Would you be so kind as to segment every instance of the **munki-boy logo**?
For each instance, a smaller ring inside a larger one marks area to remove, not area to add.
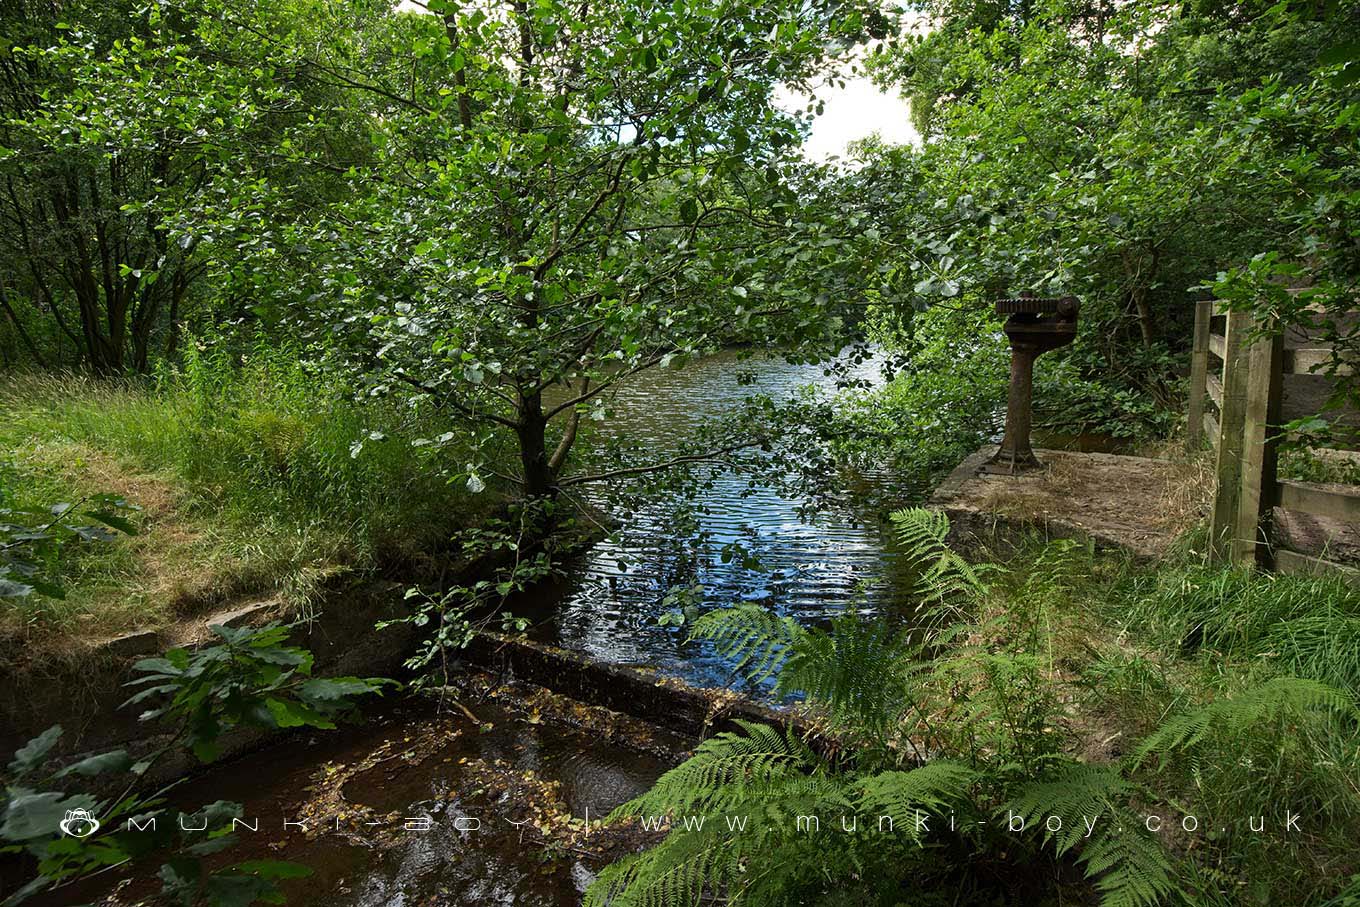
[[[60,821],[59,826],[64,835],[80,838],[88,837],[98,831],[100,823],[87,809],[81,808],[66,811],[64,819]]]

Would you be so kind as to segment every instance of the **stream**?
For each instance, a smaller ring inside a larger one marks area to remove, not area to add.
[[[805,623],[818,623],[849,606],[868,613],[904,600],[907,581],[877,515],[855,509],[853,497],[823,502],[811,520],[800,515],[800,502],[763,486],[751,493],[746,477],[725,472],[699,500],[698,532],[707,534],[707,546],[696,557],[687,539],[673,533],[672,506],[663,501],[628,516],[619,539],[603,539],[569,568],[565,580],[543,591],[527,608],[537,619],[530,637],[608,662],[646,666],[703,687],[733,684],[730,666],[708,646],[685,643],[685,628],[660,625],[671,588],[698,585],[704,608],[754,601]],[[744,360],[731,350],[676,369],[655,370],[641,374],[620,391],[605,430],[662,453],[703,424],[757,393],[781,402],[811,387],[821,394],[834,394],[836,378],[817,365],[792,365],[779,358],[759,356]],[[739,543],[760,566],[723,562],[718,552],[726,543]],[[870,360],[851,367],[848,376],[874,384],[882,382],[880,363]],[[755,382],[743,386],[736,378],[741,369],[750,369]]]
[[[595,851],[615,856],[636,848],[640,841],[584,826],[646,789],[696,741],[649,726],[616,727],[587,707],[496,696],[462,696],[478,720],[425,699],[412,699],[357,726],[323,734],[297,735],[213,769],[178,789],[174,800],[187,810],[218,799],[237,800],[261,831],[242,830],[230,859],[287,859],[311,867],[310,878],[284,883],[288,904],[334,907],[403,907],[452,904],[563,907],[576,904],[602,864]],[[699,501],[698,528],[711,542],[698,552],[675,533],[667,504],[630,514],[617,538],[601,541],[570,565],[562,578],[525,603],[533,613],[532,637],[611,663],[643,666],[704,686],[733,685],[731,670],[710,647],[686,643],[684,629],[660,625],[667,593],[675,586],[700,586],[705,608],[752,600],[805,622],[823,621],[838,609],[879,610],[907,598],[884,527],[849,501],[822,505],[811,520],[801,519],[798,502],[766,489],[748,494],[746,478],[724,473]],[[697,425],[756,392],[783,399],[810,385],[833,393],[835,380],[821,368],[726,352],[679,369],[659,370],[638,377],[620,392],[605,428],[664,451]],[[112,897],[107,904],[131,904],[160,887],[143,874],[44,898],[38,904],[72,904]],[[739,541],[760,563],[723,562],[716,549]],[[881,381],[876,363],[856,366],[863,379]],[[741,369],[754,371],[754,385],[737,381]],[[590,847],[579,847],[583,827]],[[498,688],[493,677],[482,690]]]

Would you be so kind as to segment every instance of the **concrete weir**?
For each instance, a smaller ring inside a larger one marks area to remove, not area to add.
[[[728,691],[703,689],[638,667],[597,662],[584,655],[520,638],[484,633],[478,634],[463,653],[469,661],[492,672],[547,688],[552,692],[638,718],[684,734],[702,738],[721,730],[731,730],[738,719],[776,724],[800,723],[794,713],[775,710]]]

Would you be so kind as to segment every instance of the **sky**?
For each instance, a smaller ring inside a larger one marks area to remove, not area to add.
[[[911,124],[908,102],[894,91],[882,91],[865,76],[852,76],[839,88],[825,88],[816,93],[825,104],[823,113],[814,120],[810,134],[804,145],[803,151],[811,160],[824,161],[833,154],[843,156],[847,143],[878,132],[885,141],[895,144],[919,143],[920,137]],[[780,91],[779,102],[787,107],[800,107],[806,104],[806,97]]]

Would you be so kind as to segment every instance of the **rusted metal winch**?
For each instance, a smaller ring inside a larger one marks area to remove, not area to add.
[[[998,452],[982,466],[981,472],[1010,475],[1043,468],[1043,464],[1033,453],[1030,438],[1032,418],[1032,385],[1034,361],[1042,353],[1070,344],[1076,336],[1078,305],[1076,297],[1041,298],[1029,293],[1021,293],[1018,297],[998,299],[995,304],[996,314],[1009,316],[1004,327],[1012,352],[1007,414],[1004,436]]]

